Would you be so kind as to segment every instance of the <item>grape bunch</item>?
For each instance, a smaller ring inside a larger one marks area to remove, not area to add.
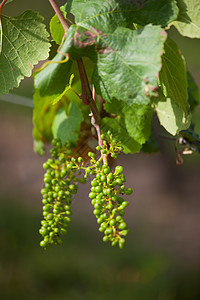
[[[43,214],[44,220],[41,221],[41,227],[39,231],[43,238],[40,244],[45,249],[52,244],[62,244],[63,240],[61,236],[66,234],[70,222],[71,210],[72,195],[77,193],[78,186],[77,183],[79,182],[84,183],[87,181],[83,178],[78,178],[79,173],[80,165],[82,165],[82,158],[80,157],[76,160],[72,155],[72,151],[70,148],[70,143],[66,143],[63,147],[60,139],[55,139],[51,142],[55,147],[50,150],[52,158],[48,159],[48,161],[43,164],[43,167],[46,171],[44,178],[44,187],[41,191],[43,198],[42,202],[43,204]]]
[[[126,224],[123,219],[124,214],[124,209],[128,206],[128,202],[122,198],[125,195],[129,195],[133,192],[131,188],[125,188],[124,184],[126,180],[124,175],[122,166],[117,166],[112,171],[107,162],[109,157],[116,159],[123,149],[109,131],[106,135],[101,135],[102,147],[97,145],[96,149],[100,154],[96,161],[97,154],[89,152],[90,163],[86,168],[81,157],[74,158],[69,141],[64,146],[59,139],[54,139],[51,143],[55,146],[50,150],[52,158],[48,159],[43,165],[46,172],[44,176],[44,187],[41,191],[43,198],[43,215],[44,219],[41,222],[41,227],[39,231],[43,238],[40,245],[45,249],[52,244],[62,244],[63,240],[61,236],[66,234],[70,223],[72,195],[77,193],[78,186],[77,183],[85,183],[89,175],[95,176],[91,183],[91,189],[89,196],[94,207],[94,213],[100,226],[99,231],[104,233],[103,241],[111,241],[113,246],[118,244],[120,248],[124,248],[125,244],[125,238],[129,232]],[[83,171],[85,172],[84,176],[80,177]]]
[[[104,158],[110,156],[116,159],[118,155],[122,150],[122,148],[112,136],[110,132],[106,136],[104,135],[100,136],[103,140],[103,147],[97,146],[97,150],[101,151],[102,156],[96,162],[94,153],[88,153],[89,157],[91,157],[90,163],[91,165],[86,169],[86,173],[96,175],[91,184],[91,191],[89,194],[89,198],[91,198],[92,205],[95,207],[93,212],[97,219],[97,223],[100,224],[99,232],[104,232],[103,242],[110,241],[114,247],[117,243],[120,248],[124,248],[125,244],[125,237],[128,233],[128,228],[122,217],[125,215],[124,210],[128,205],[128,201],[125,201],[122,196],[132,194],[132,188],[125,188],[124,184],[126,180],[122,170],[124,170],[122,166],[116,166],[114,171],[112,171]]]

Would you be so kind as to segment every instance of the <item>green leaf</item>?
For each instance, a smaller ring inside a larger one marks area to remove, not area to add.
[[[70,77],[70,72],[72,64],[72,60],[68,60],[68,61],[63,63],[63,61],[67,58],[60,53],[57,53],[56,55],[50,63],[43,69],[35,75],[34,76],[34,81],[35,87],[40,90],[39,91],[41,96],[44,97],[48,96],[50,102],[54,100],[55,101],[59,101],[69,81]],[[66,53],[66,48],[68,47],[65,42],[60,50],[62,53]]]
[[[38,61],[46,59],[48,57],[49,49],[50,45],[47,38],[48,34],[43,23],[42,22],[43,18],[37,13],[32,11],[26,11],[18,17],[13,17],[1,16],[2,28],[2,50],[0,56],[0,94],[9,92],[9,90],[15,87],[18,87],[21,80],[26,76],[28,77],[31,76],[33,65],[38,63]]]
[[[59,45],[60,45],[64,34],[64,29],[60,22],[60,21],[57,15],[55,14],[52,18],[50,22],[50,30],[53,40]]]
[[[184,111],[186,118],[189,113],[188,93],[187,88],[187,71],[184,58],[181,54],[179,49],[175,43],[171,39],[167,39],[166,43],[165,41],[164,53],[162,57],[162,68],[159,75],[159,84],[165,97],[171,99],[176,105],[178,107]]]
[[[199,90],[197,85],[194,80],[194,79],[189,71],[187,73],[188,89],[188,97],[189,95],[188,101],[190,105],[190,110],[193,111],[194,111],[194,110],[199,103]]]
[[[184,58],[181,54],[179,49],[175,43],[171,39],[167,39],[165,43],[164,53],[162,57],[163,65],[159,75],[159,83],[160,87],[159,96],[155,101],[155,107],[159,120],[161,124],[170,134],[175,135],[180,131],[189,127],[191,120],[191,116],[189,110],[188,96],[187,83],[187,71]]]
[[[68,90],[70,90],[74,76],[74,74],[72,74],[69,80],[69,84],[62,93],[55,98],[54,99],[52,103],[54,105],[60,101],[62,97],[66,94]]]
[[[157,86],[157,77],[158,73],[161,68],[161,56],[166,35],[160,26],[148,25],[138,30],[131,30],[121,26],[127,26],[134,21],[133,18],[136,12],[143,8],[139,7],[136,2],[130,1],[112,1],[98,1],[74,1],[67,4],[66,9],[70,11],[69,6],[71,5],[71,12],[75,14],[77,25],[72,25],[69,30],[67,36],[66,41],[69,45],[68,51],[73,59],[78,59],[83,55],[87,56],[93,61],[96,66],[93,76],[93,80],[97,93],[101,95],[105,100],[110,101],[114,98],[121,100],[131,105],[134,103],[143,104],[149,102],[148,91],[149,89],[153,91]]]
[[[148,92],[149,88],[153,91],[157,86],[157,79],[158,73],[161,67],[161,53],[163,50],[163,44],[165,40],[165,35],[160,27],[156,26],[148,25],[143,28],[135,31],[125,28],[117,28],[113,34],[103,37],[104,48],[99,51],[96,66],[93,77],[93,80],[97,93],[101,95],[105,100],[110,101],[114,98],[121,100],[130,105],[134,103],[139,104],[145,104],[149,102]]]
[[[53,40],[59,45],[61,44],[63,37],[64,33],[64,29],[56,13],[52,18],[50,22],[50,30]],[[73,24],[74,22],[74,18],[71,14],[66,12],[64,6],[61,6],[60,9],[66,20],[69,26]]]
[[[183,36],[186,36],[192,38],[200,38],[200,1],[198,0],[177,0],[177,3],[180,11],[178,17],[177,21],[173,22],[173,24]]]
[[[76,146],[78,139],[80,131],[80,125],[83,120],[83,117],[80,109],[77,104],[73,102],[69,110],[69,114],[67,116],[64,109],[62,108],[59,110],[54,120],[52,128],[54,138],[60,138],[62,142],[62,144],[64,144],[68,141],[70,141],[74,147],[75,146]]]
[[[164,27],[168,24],[175,20],[177,18],[179,10],[176,4],[176,1],[172,0],[161,0],[157,1],[153,0],[147,0],[149,1],[144,1],[144,5],[141,9],[141,10],[135,13],[134,16],[135,21],[139,23],[137,24],[144,25],[149,24],[151,23],[155,25],[161,25]]]
[[[64,29],[56,13],[52,18],[50,22],[50,30],[53,40],[59,45],[61,44],[63,37],[64,33]],[[64,11],[62,7],[60,9],[62,12],[64,16],[66,16],[66,12]]]
[[[38,89],[36,89],[34,95],[34,100],[33,121],[34,126],[33,130],[33,134],[34,138],[37,142],[42,141],[43,143],[47,143],[51,141],[52,137],[53,137],[51,128],[54,116],[55,116],[59,107],[57,103],[57,105],[52,105],[49,101],[48,97],[41,97]],[[41,145],[37,143],[36,146]]]
[[[151,133],[151,128],[152,110],[146,105],[140,105],[134,104],[130,106],[126,104],[121,101],[113,100],[112,103],[108,103],[104,105],[107,112],[117,114],[116,118],[109,118],[107,117],[102,120],[102,130],[105,131],[110,130],[113,134],[122,144],[124,148],[124,153],[132,153],[139,152],[143,145],[148,139]]]
[[[174,135],[178,134],[181,130],[187,129],[190,125],[191,121],[191,115],[186,114],[182,108],[176,105],[176,104],[171,98],[167,98],[163,95],[161,91],[160,90],[159,97],[156,102],[155,107],[160,123],[170,134]]]
[[[69,47],[68,52],[73,59],[78,59],[83,55],[87,56],[92,60],[95,65],[93,80],[97,93],[101,95],[105,100],[110,101],[114,98],[121,100],[129,104],[136,103],[141,104],[148,103],[149,99],[147,91],[149,89],[154,90],[157,86],[157,76],[161,66],[161,54],[163,50],[163,46],[166,36],[162,29],[158,26],[149,25],[138,30],[133,31],[127,28],[117,28],[114,33],[109,34],[98,32],[94,27],[92,31],[87,31],[82,27],[72,25],[69,30],[65,43],[69,43]],[[95,50],[93,46],[97,42],[98,53],[94,53]]]
[[[178,12],[178,8],[175,0],[161,0],[157,1],[153,0],[136,1],[128,0],[124,1],[118,0],[111,0],[107,1],[97,0],[90,1],[84,0],[75,0],[71,1],[67,1],[67,3],[65,6],[66,11],[70,12],[75,15],[76,23],[85,22],[88,24],[93,21],[92,18],[102,24],[101,26],[102,30],[110,20],[109,24],[113,27],[109,29],[114,31],[118,26],[125,26],[131,23],[136,23],[142,25],[146,25],[151,23],[155,25],[162,25],[163,27],[177,18]]]

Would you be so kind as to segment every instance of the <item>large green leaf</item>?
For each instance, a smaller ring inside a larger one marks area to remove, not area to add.
[[[122,144],[124,148],[124,153],[132,153],[139,152],[143,145],[148,139],[151,133],[151,128],[152,110],[146,105],[140,105],[134,104],[130,106],[126,104],[121,101],[118,101],[113,99],[112,103],[108,103],[104,105],[107,112],[118,115],[114,118],[109,118],[107,117],[102,120],[102,131],[106,131],[109,129],[113,134]]]
[[[162,68],[159,75],[159,86],[160,84],[159,97],[155,101],[156,105],[155,105],[157,114],[161,124],[170,134],[175,135],[180,131],[189,127],[191,120],[191,116],[189,112],[188,94],[187,83],[187,71],[184,58],[181,54],[179,49],[175,43],[171,39],[167,39],[165,43],[164,53],[162,57]]]
[[[94,28],[90,31],[76,25],[72,25],[69,30],[65,43],[69,43],[68,51],[74,59],[78,59],[83,55],[90,57],[95,64],[95,68],[93,76],[93,80],[97,93],[101,95],[105,100],[110,101],[114,98],[121,100],[129,104],[136,103],[140,104],[149,102],[148,90],[154,90],[157,85],[157,76],[161,66],[161,54],[163,50],[163,46],[166,36],[164,32],[159,26],[148,25],[138,30],[132,30],[120,27],[110,34],[100,32]],[[94,44],[96,44],[98,51],[95,51]]]
[[[70,107],[68,115],[66,115],[66,111],[62,108],[59,110],[54,120],[52,129],[54,137],[59,138],[61,139],[62,143],[63,144],[64,144],[68,141],[70,141],[74,147],[75,146],[76,146],[80,132],[80,125],[83,120],[82,112],[76,103],[72,102],[71,106]]]
[[[159,75],[159,84],[161,87],[163,93],[166,98],[170,98],[180,108],[184,111],[186,118],[189,112],[188,94],[187,87],[187,71],[184,58],[181,54],[179,49],[175,43],[175,42],[168,38],[165,44],[164,53],[162,57],[162,68]]]
[[[178,134],[181,130],[187,129],[190,125],[191,121],[191,115],[185,114],[184,110],[180,107],[170,98],[164,96],[161,90],[159,92],[159,96],[155,101],[155,109],[157,113],[160,123],[170,134],[174,135]]]
[[[68,0],[66,6],[66,11],[70,12],[74,14],[76,19],[76,23],[82,23],[93,24],[95,20],[99,24],[98,29],[104,31],[108,24],[111,26],[109,31],[113,31],[119,26],[125,26],[133,22],[141,25],[152,24],[165,26],[169,23],[176,19],[178,14],[178,8],[174,0],[158,0],[160,1],[150,0],[136,1],[128,0],[124,1],[120,0],[108,0],[110,1],[94,0],[90,1],[84,0]]]
[[[132,31],[132,30],[125,28],[117,28],[114,33],[110,35],[106,35],[102,38],[104,43],[103,48],[98,53],[95,72],[94,70],[93,80],[97,93],[101,95],[105,100],[110,101],[115,98],[123,101],[130,105],[134,103],[139,104],[144,104],[149,102],[148,91],[153,91],[157,86],[157,78],[156,78],[161,67],[161,53],[163,50],[163,44],[166,37],[159,26],[148,25],[141,29]]]
[[[177,3],[180,11],[178,17],[177,22],[176,20],[173,24],[183,36],[186,36],[192,38],[200,38],[200,1],[198,0],[177,0]]]
[[[69,12],[72,4],[71,12],[75,14],[77,24],[72,25],[69,29],[65,42],[66,47],[65,51],[69,53],[71,58],[76,60],[84,56],[88,57],[95,63],[95,68],[92,80],[95,86],[97,93],[101,95],[105,100],[110,101],[115,98],[123,101],[130,105],[134,103],[143,104],[149,102],[149,95],[157,86],[157,75],[161,68],[161,56],[166,35],[160,26],[149,25],[137,30],[132,30],[118,26],[127,26],[133,19],[134,12],[142,9],[131,1],[107,1],[102,3],[102,1],[74,1],[67,4],[66,8]]]
[[[2,50],[0,56],[0,94],[4,93],[8,93],[11,88],[17,87],[22,79],[26,76],[28,77],[31,76],[33,65],[38,63],[38,61],[46,59],[48,57],[49,49],[50,45],[47,38],[48,34],[43,23],[42,22],[43,18],[37,13],[32,11],[26,11],[18,17],[13,17],[1,16],[2,30]]]

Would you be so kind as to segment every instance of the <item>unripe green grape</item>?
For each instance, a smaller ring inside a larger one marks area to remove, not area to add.
[[[48,220],[52,220],[54,216],[53,215],[52,213],[51,213],[47,215],[46,218]]]
[[[107,178],[109,181],[113,179],[113,173],[109,173],[107,176]]]
[[[100,151],[101,149],[100,145],[99,147],[98,145],[96,148],[97,151]]]
[[[128,188],[124,191],[126,195],[131,195],[133,192],[134,191],[130,188]]]
[[[70,223],[71,221],[71,219],[70,218],[66,216],[67,217],[63,217],[65,218],[63,219],[65,223]]]
[[[122,181],[119,177],[117,180],[116,178],[116,183],[118,186],[122,185]]]
[[[48,200],[47,199],[43,199],[42,202],[43,204],[47,204],[48,202]]]
[[[106,181],[106,176],[104,175],[102,175],[100,179],[103,183],[104,182]]]
[[[43,168],[47,170],[49,168],[49,164],[46,162],[44,163],[43,164]]]
[[[60,234],[65,235],[67,234],[67,229],[63,228],[60,229]]]
[[[96,204],[96,199],[95,198],[93,199],[92,200],[91,202],[93,206],[94,205]],[[90,196],[89,195],[89,197],[90,197]]]
[[[42,195],[46,194],[47,190],[48,189],[44,188],[42,190],[41,188],[41,193]]]
[[[100,227],[99,230],[100,232],[104,232],[104,228],[102,227]]]
[[[112,234],[112,230],[113,231],[111,227],[109,227],[107,228],[106,229],[104,232],[106,236],[107,235]]]
[[[58,214],[59,213],[59,209],[55,209],[54,207],[53,212],[54,214]]]
[[[49,211],[51,209],[51,205],[49,204],[45,204],[43,207],[44,212],[45,211]]]
[[[128,201],[124,201],[123,203],[122,201],[121,207],[122,205],[122,209],[123,209],[129,205]]]
[[[89,198],[93,199],[94,198],[96,197],[96,193],[92,192],[89,193]]]
[[[125,247],[125,239],[121,238],[119,241],[119,248],[122,249]]]
[[[48,232],[47,228],[41,227],[39,231],[40,234],[44,236],[48,234]]]
[[[103,219],[101,215],[97,220],[97,223],[100,224],[103,222]]]
[[[103,172],[104,174],[108,174],[110,172],[110,168],[108,167],[104,169]]]
[[[95,188],[95,192],[98,193],[100,193],[102,190],[101,186],[96,186]]]
[[[91,183],[92,187],[94,187],[98,186],[98,182],[95,178]]]
[[[109,237],[108,236],[104,236],[103,238],[103,242],[105,242],[109,241]]]
[[[112,210],[113,207],[112,203],[109,203],[106,208],[109,210]]]
[[[45,218],[48,214],[48,212],[47,211],[43,211],[43,215]]]
[[[118,243],[117,240],[112,241],[112,244],[110,245],[114,246]]]
[[[59,232],[59,230],[57,227],[55,229],[54,227],[54,231],[57,235]]]
[[[65,212],[67,216],[69,216],[73,213],[71,211],[67,211]]]
[[[107,195],[109,195],[111,193],[111,189],[109,188],[108,188],[104,190],[104,194]]]
[[[43,239],[40,243],[40,246],[44,248],[48,245],[47,244]]]
[[[125,229],[127,227],[125,222],[121,222],[118,227],[120,227],[118,228],[122,230]]]
[[[115,219],[111,219],[109,223],[110,223],[110,226],[115,226],[116,222],[116,220]]]
[[[96,209],[92,212],[97,216],[99,216],[101,213],[102,212],[98,209]]]
[[[116,166],[115,169],[116,174],[119,174],[123,172],[124,170],[125,169],[121,166]]]

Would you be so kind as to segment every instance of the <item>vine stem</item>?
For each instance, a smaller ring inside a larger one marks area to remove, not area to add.
[[[57,4],[55,1],[56,0],[49,0],[50,3],[55,12],[59,19],[64,29],[65,33],[67,33],[67,32],[69,28],[69,27],[64,17]]]
[[[95,102],[95,91],[93,88],[93,95],[92,93],[87,75],[84,64],[81,58],[77,60],[77,64],[81,81],[82,93],[82,97],[83,104],[88,105],[89,105],[91,112],[90,117],[91,115],[91,122],[92,124],[95,128],[97,133],[99,146],[103,148],[103,141],[101,138],[101,126],[100,128],[101,118],[98,109]],[[69,28],[69,27],[66,21],[55,0],[49,0],[50,3],[58,17],[65,31],[65,37]],[[103,159],[104,164],[107,164],[107,156],[101,152],[101,155]]]
[[[0,14],[1,16],[1,11],[3,7],[7,1],[8,0],[3,0],[1,4],[0,5]]]

